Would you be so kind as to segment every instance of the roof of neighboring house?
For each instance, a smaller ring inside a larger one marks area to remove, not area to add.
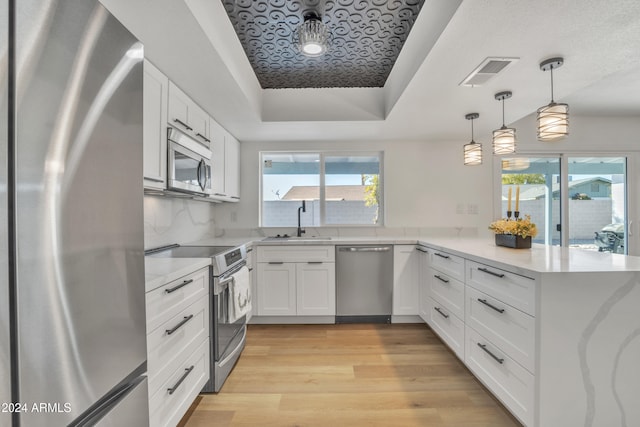
[[[545,194],[545,184],[520,184],[520,200],[530,200],[542,198]],[[588,178],[570,181],[568,184],[569,194],[572,194],[571,189],[577,186],[593,182],[602,182],[600,183],[611,185],[611,180],[601,177],[591,177],[593,178]],[[512,199],[515,200],[515,191],[516,185],[502,185],[502,200],[507,200],[508,196],[508,188],[512,187]],[[552,192],[556,193],[560,190],[559,183],[552,183]]]
[[[325,200],[356,200],[361,201],[365,199],[365,190],[366,186],[362,185],[337,185],[333,186],[325,186]],[[280,200],[315,200],[319,199],[319,186],[293,186]]]

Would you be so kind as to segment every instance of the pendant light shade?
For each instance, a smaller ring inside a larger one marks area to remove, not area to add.
[[[515,152],[516,142],[516,129],[506,127],[504,117],[504,100],[509,98],[512,96],[512,92],[508,91],[503,91],[494,95],[496,100],[502,101],[502,124],[501,128],[493,131],[493,154],[500,155],[511,154]]]
[[[563,58],[551,58],[540,63],[540,69],[544,71],[550,71],[551,79],[551,101],[548,105],[541,107],[537,110],[537,117],[538,127],[537,134],[538,140],[545,142],[557,141],[567,136],[569,122],[568,118],[569,108],[568,104],[560,103],[556,103],[553,98],[553,70],[563,65]]]
[[[328,51],[329,38],[330,34],[326,25],[322,23],[319,15],[314,12],[310,12],[304,15],[304,22],[296,30],[297,45],[300,53],[308,57],[318,57],[323,55]]]
[[[504,171],[518,171],[528,169],[530,165],[530,160],[527,158],[503,158],[501,162],[503,172]]]
[[[474,141],[473,128],[473,120],[479,118],[479,113],[470,113],[465,116],[466,120],[471,120],[471,134],[472,138],[470,143],[464,145],[464,165],[471,166],[478,165],[482,165],[482,145]]]

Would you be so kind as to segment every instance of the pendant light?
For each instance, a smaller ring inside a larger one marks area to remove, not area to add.
[[[502,101],[502,128],[493,131],[493,153],[497,155],[511,154],[515,152],[516,143],[515,128],[507,128],[505,124],[504,104],[504,100],[509,98],[513,95],[511,91],[504,91],[495,94],[495,99],[501,101]]]
[[[470,143],[464,145],[464,165],[473,166],[482,164],[482,145],[474,141],[473,124],[473,120],[479,118],[479,113],[470,113],[464,116],[467,120],[471,120],[471,134],[472,138]]]
[[[563,66],[563,58],[557,57],[545,60],[540,65],[540,69],[544,71],[550,71],[551,77],[551,102],[547,105],[538,109],[537,114],[538,129],[537,132],[538,140],[545,142],[556,141],[561,139],[568,135],[568,114],[569,108],[568,104],[560,103],[555,103],[553,96],[553,70]]]

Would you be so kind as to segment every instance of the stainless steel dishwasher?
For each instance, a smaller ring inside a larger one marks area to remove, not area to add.
[[[336,323],[390,323],[392,311],[393,281],[393,245],[361,245],[343,246],[337,245],[336,250]]]

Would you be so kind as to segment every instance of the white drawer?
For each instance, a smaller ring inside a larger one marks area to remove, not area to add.
[[[428,298],[428,307],[429,325],[436,333],[454,352],[461,360],[464,360],[464,322],[448,310],[431,298]]]
[[[470,261],[467,261],[467,274],[466,283],[471,286],[489,295],[533,316],[535,316],[535,296],[536,280],[522,276],[490,266]]]
[[[535,377],[493,344],[467,325],[466,330],[465,362],[467,366],[516,417],[527,426],[533,426]]]
[[[331,245],[309,245],[299,246],[280,245],[276,246],[259,246],[257,249],[257,262],[317,262],[321,261],[330,262],[335,262],[335,246]]]
[[[150,398],[149,405],[151,427],[164,426],[176,426],[209,379],[209,348],[208,339],[202,342],[199,347],[177,366],[170,376]],[[173,393],[169,394],[169,389],[174,389]]]
[[[464,258],[441,251],[436,250],[432,250],[431,257],[431,267],[451,277],[464,282],[465,277],[464,268]]]
[[[466,291],[466,324],[470,326],[497,345],[512,358],[531,372],[535,374],[535,318],[485,294],[469,286]]]
[[[146,294],[146,307],[147,331],[153,330],[183,309],[197,300],[203,297],[209,290],[209,268],[207,267],[151,291]]]
[[[439,303],[443,305],[461,319],[463,319],[465,310],[464,307],[465,300],[464,295],[464,283],[432,268],[429,268],[429,277],[428,279],[430,296]]]
[[[186,308],[151,332],[147,334],[148,370],[148,377],[153,378],[168,364],[177,358],[182,349],[194,341],[202,343],[209,335],[209,302],[207,296],[203,298]]]

